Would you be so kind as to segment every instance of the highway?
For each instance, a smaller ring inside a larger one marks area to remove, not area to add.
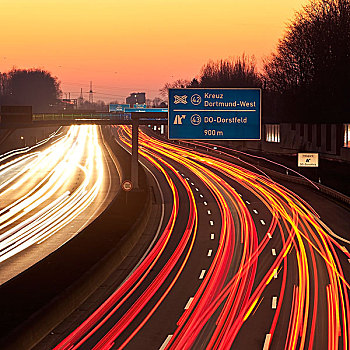
[[[349,337],[349,241],[329,229],[313,208],[297,195],[265,175],[236,164],[238,160],[222,151],[210,154],[155,138],[140,131],[140,153],[142,160],[159,182],[165,208],[159,234],[150,246],[148,252],[131,271],[127,278],[85,319],[69,323],[72,327],[61,326],[57,336],[38,345],[36,349],[50,348],[59,349],[241,349],[349,349]],[[131,133],[129,127],[116,127],[115,135],[129,149]]]
[[[105,208],[115,195],[118,188],[119,180],[118,171],[109,151],[105,146],[98,126],[91,126],[86,125],[69,127],[66,132],[59,132],[52,135],[45,141],[34,147],[11,152],[0,157],[0,285],[15,276],[49,254],[70,239],[97,216]]]

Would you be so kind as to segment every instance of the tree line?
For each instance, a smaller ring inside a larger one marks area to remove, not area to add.
[[[46,112],[52,110],[53,106],[56,106],[58,100],[61,96],[62,92],[60,88],[60,83],[57,77],[53,77],[49,72],[41,69],[14,69],[6,73],[0,73],[0,105],[31,105],[33,109],[33,112]]]
[[[204,88],[215,87],[257,87],[263,89],[263,117],[265,122],[349,122],[350,118],[349,106],[350,98],[350,0],[311,0],[309,4],[303,7],[287,27],[284,36],[279,40],[276,51],[264,62],[262,72],[258,72],[255,58],[244,55],[236,58],[209,62],[203,66],[198,77],[189,81],[181,79],[165,85],[160,91],[161,95],[166,96],[168,88],[188,87],[200,87]]]

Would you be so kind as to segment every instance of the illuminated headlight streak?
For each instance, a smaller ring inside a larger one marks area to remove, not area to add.
[[[3,165],[3,167],[12,169],[11,168],[18,165],[18,161],[22,161],[22,159],[34,158],[31,163],[27,165],[25,169],[24,169],[17,175],[12,178],[6,185],[16,180],[18,176],[23,174],[28,170],[33,169],[33,172],[28,174],[20,181],[4,192],[0,193],[0,196],[4,196],[9,190],[12,190],[17,188],[24,183],[33,176],[37,170],[37,167],[43,168],[48,166],[46,159],[50,156],[53,160],[51,162],[53,167],[57,160],[64,154],[65,150],[71,145],[64,146],[67,142],[69,136],[66,135],[64,140],[55,148],[51,148],[47,150],[40,152],[36,152],[32,154],[23,156],[19,159],[20,160],[16,159],[7,164]],[[5,186],[1,186],[0,189],[4,187]]]
[[[30,165],[26,165],[26,167],[14,175],[13,174],[9,175],[12,176],[6,180],[5,178],[6,174],[7,173],[12,172],[14,167],[13,166],[9,166],[0,171],[1,181],[2,179],[0,186],[0,190],[4,188],[13,182],[19,177],[21,176],[30,169]],[[37,155],[33,154],[32,154],[25,157],[20,161],[15,164],[16,167],[21,167],[25,165],[21,163],[25,163],[29,161]]]
[[[29,218],[19,225],[6,232],[6,238],[1,241],[0,246],[0,262],[5,260],[19,252],[23,250],[32,244],[30,240],[39,232],[41,234],[47,224],[47,219],[55,210],[55,208],[59,207],[66,197],[68,197],[69,193],[67,193],[59,198],[54,202],[53,202],[46,212],[46,209],[39,212],[34,216],[34,221],[30,222],[33,218]],[[23,224],[28,224],[26,225],[23,228]]]
[[[44,233],[43,226],[36,226],[40,228],[40,234],[35,237],[31,237],[29,241],[23,242],[22,247],[19,244],[16,249],[12,251],[12,255],[32,244],[45,240],[55,232],[72,220],[91,204],[96,197],[103,180],[103,165],[102,152],[99,146],[93,145],[97,140],[97,130],[91,131],[91,126],[87,133],[85,130],[85,138],[89,137],[90,142],[78,142],[77,145],[80,144],[83,148],[87,143],[88,147],[88,156],[84,165],[76,164],[85,171],[86,178],[70,198],[70,202],[64,204],[59,213],[53,215],[53,209],[48,213],[42,217],[43,221],[46,217],[46,228]],[[98,176],[97,181],[93,184],[89,184],[93,170],[94,169],[98,169]],[[48,216],[50,216],[57,219],[47,226],[49,223]],[[62,171],[56,173],[56,175],[62,175]],[[85,189],[90,185],[92,186],[90,190]],[[34,208],[29,207],[27,211],[33,210]],[[51,195],[55,192],[51,190]],[[58,210],[57,205],[54,210]],[[88,171],[86,168],[92,168]],[[62,170],[66,169],[64,166]],[[36,224],[39,223],[37,219]]]
[[[71,170],[77,164],[78,160],[73,157],[69,163],[65,159],[56,166],[31,192],[26,196],[15,202],[17,205],[11,205],[11,210],[0,218],[0,223],[4,222],[27,207],[26,212],[30,211],[29,206],[35,202],[36,206],[40,204],[50,197],[55,192],[65,183],[71,174],[66,170],[67,168]],[[25,211],[21,215],[16,217],[11,221],[6,223],[7,225],[15,221],[24,215]],[[79,151],[78,155],[83,151],[81,150],[73,149],[72,152]],[[68,159],[72,155],[68,154],[65,158]],[[16,184],[17,185],[10,189],[15,189],[20,185]],[[7,207],[2,210],[5,211],[9,209],[9,207]],[[0,226],[0,231],[3,227],[5,226]],[[24,182],[23,179],[20,183]],[[33,209],[33,206],[30,208]]]
[[[58,206],[60,202],[64,200],[64,199],[70,195],[69,191],[67,191],[67,192],[48,205],[48,206],[35,214],[14,227],[6,231],[4,234],[0,235],[0,242],[2,242],[7,238],[11,236],[12,239],[12,235],[17,232],[23,229],[24,228],[28,230],[33,223],[37,222],[38,218],[42,217],[44,215],[50,215],[50,214],[54,209],[54,208]],[[1,250],[1,246],[0,244],[0,248]]]
[[[2,155],[0,155],[0,162],[1,162],[11,157],[13,157],[23,153],[26,153],[46,143],[54,137],[60,135],[58,134],[59,130],[63,127],[60,127],[60,128],[50,135],[47,139],[40,141],[35,145],[31,147],[28,146],[23,148],[18,149],[7,152]],[[1,170],[1,166],[0,168]]]

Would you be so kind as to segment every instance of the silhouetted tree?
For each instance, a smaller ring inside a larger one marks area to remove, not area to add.
[[[160,107],[161,103],[164,102],[160,97],[155,97],[152,101],[150,105],[155,108],[158,107]]]
[[[190,83],[188,80],[184,79],[179,79],[171,83],[167,83],[159,90],[162,97],[167,99],[168,97],[168,92],[169,88],[186,88]]]
[[[14,69],[2,76],[2,80],[0,82],[0,93],[2,93],[1,103],[4,104],[25,105],[29,105],[33,106],[33,112],[44,112],[50,110],[50,106],[56,105],[58,99],[61,95],[60,84],[56,77],[52,77],[50,73],[41,69]]]
[[[277,51],[265,65],[265,73],[267,88],[274,93],[279,102],[280,111],[288,120],[317,122],[334,121],[340,121],[348,119],[348,105],[350,98],[350,0],[313,0],[298,13],[295,18],[289,25],[285,35],[279,42]]]
[[[233,87],[261,87],[262,83],[259,75],[257,71],[254,57],[249,57],[243,54],[242,57],[238,57],[235,59],[228,59],[216,61],[210,61],[202,67],[198,82],[196,79],[192,80],[191,85],[197,85],[200,87],[222,87],[226,88]]]
[[[199,87],[199,83],[197,79],[195,78],[194,77],[187,87],[190,88],[197,88]]]
[[[108,111],[108,104],[106,104],[103,100],[99,100],[95,102],[91,103],[89,101],[85,100],[82,104],[80,108],[80,109],[84,110],[93,111],[100,111],[98,112]]]

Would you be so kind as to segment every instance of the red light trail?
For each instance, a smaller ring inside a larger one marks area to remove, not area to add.
[[[200,214],[194,192],[186,179],[176,169],[180,167],[193,176],[211,193],[220,214],[220,228],[218,232],[218,245],[210,265],[192,301],[174,326],[174,332],[166,345],[165,349],[224,349],[235,348],[235,343],[249,320],[257,316],[271,292],[272,284],[279,286],[279,293],[272,302],[273,315],[265,318],[266,333],[270,336],[267,348],[312,349],[326,339],[328,349],[349,349],[349,320],[350,314],[348,293],[350,286],[341,261],[349,259],[350,255],[346,248],[327,232],[316,212],[297,195],[267,177],[248,170],[231,162],[232,156],[224,153],[219,157],[202,153],[186,147],[169,143],[149,136],[140,131],[140,155],[154,166],[163,177],[172,194],[172,207],[165,230],[148,255],[123,284],[82,324],[54,349],[77,349],[83,346],[136,292],[146,281],[155,265],[160,262],[172,236],[180,234],[179,242],[159,271],[138,295],[128,308],[106,333],[96,341],[93,349],[127,348],[132,340],[150,320],[172,292],[176,283],[182,276],[191,256],[195,242],[206,234],[199,229]],[[243,189],[269,213],[269,220],[258,220],[249,209],[250,203],[239,194],[238,187]],[[184,230],[179,233],[175,227],[179,218],[179,208],[184,201],[190,203]],[[129,149],[131,133],[129,127],[118,127],[117,132],[120,139]],[[138,324],[132,327],[122,341],[117,341],[136,319]],[[179,185],[185,190],[186,198],[179,197]],[[141,314],[148,304],[147,313]]]

